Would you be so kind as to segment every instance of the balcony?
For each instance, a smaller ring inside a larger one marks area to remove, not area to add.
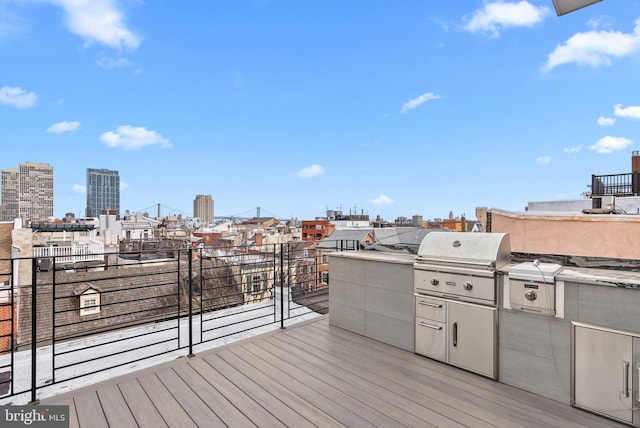
[[[634,171],[634,173],[599,175],[592,175],[591,196],[613,196],[617,197],[630,196],[638,196],[640,193],[640,173]]]
[[[20,259],[0,264],[0,278],[16,278],[0,314],[0,368],[1,405],[33,403],[69,405],[71,427],[132,426],[389,426],[610,427],[622,425],[518,387],[495,381],[412,353],[411,331],[398,331],[397,327],[412,323],[412,312],[397,306],[392,287],[411,287],[411,256],[375,253],[373,260],[343,252],[330,254],[332,285],[350,283],[357,287],[388,283],[390,290],[376,290],[378,299],[365,305],[364,335],[335,326],[346,323],[359,296],[337,287],[330,300],[337,310],[326,315],[330,302],[317,296],[322,255],[294,245],[272,245],[271,251],[251,254],[242,248],[215,248],[172,250],[161,259],[151,259],[149,254],[130,255],[128,264],[116,264],[108,257],[94,271],[62,272],[53,261],[51,271],[37,271],[37,259]],[[384,314],[371,314],[374,303]],[[521,370],[525,376],[535,373],[527,367]],[[372,340],[374,327],[380,334]],[[11,309],[20,306],[19,316]],[[304,303],[312,295],[313,304]]]
[[[91,241],[86,244],[81,244],[74,241],[63,241],[64,245],[49,245],[33,247],[33,256],[40,259],[47,260],[45,259],[53,260],[54,257],[57,263],[76,263],[94,261],[98,261],[103,260],[104,246],[101,242],[95,241]]]

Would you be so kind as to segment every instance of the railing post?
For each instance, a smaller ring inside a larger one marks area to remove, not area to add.
[[[178,324],[177,326],[178,344],[177,348],[180,349],[181,347],[181,306],[180,302],[181,298],[180,286],[181,278],[181,256],[180,258],[181,251],[179,248],[177,251],[177,320]]]
[[[193,357],[193,323],[192,325],[193,317],[193,304],[192,306],[193,290],[192,260],[193,258],[193,248],[189,248],[188,253],[189,260],[188,261],[189,288],[188,295],[188,320],[189,342],[189,352],[188,357]]]
[[[280,301],[280,317],[281,315],[280,324],[280,328],[283,329],[285,328],[284,323],[284,244],[280,244],[280,292],[281,296]]]
[[[202,256],[203,249],[199,249],[198,252],[199,257],[200,273],[200,284],[199,293],[200,297],[199,302],[199,319],[200,343],[204,343],[203,334],[203,317],[204,311],[203,306],[204,288],[205,284],[204,282],[203,267],[202,262],[203,264],[203,254]]]
[[[52,346],[52,383],[55,383],[55,359],[56,355],[55,351],[56,341],[55,343],[56,335],[55,329],[56,327],[56,259],[54,256],[52,259],[52,324],[52,336],[51,340]]]
[[[36,289],[37,281],[37,259],[32,257],[32,266],[31,303],[32,307],[31,320],[31,392],[31,399],[30,404],[37,404],[40,402],[36,399],[37,363],[37,293]]]

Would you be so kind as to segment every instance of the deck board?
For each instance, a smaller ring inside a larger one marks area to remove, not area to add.
[[[65,405],[69,407],[69,427],[67,428],[79,428],[79,424],[78,419],[75,408],[74,400],[71,397],[58,403],[57,404],[61,405]]]
[[[151,373],[142,376],[138,379],[146,394],[152,401],[166,423],[170,428],[174,428],[182,427],[186,428],[191,427],[197,427],[194,421],[180,404],[174,395],[167,389],[158,377],[156,373]]]
[[[254,401],[251,397],[244,393],[242,388],[235,385],[226,378],[222,367],[215,370],[212,366],[197,358],[192,364],[192,367],[198,371],[203,378],[207,380],[210,384],[215,385],[215,389],[219,392],[221,399],[229,402],[229,409],[234,408],[233,417],[221,417],[227,426],[247,426],[252,425],[255,420],[262,421],[263,424],[274,426],[285,426],[278,419],[262,406]],[[242,407],[242,411],[237,410]]]
[[[419,403],[424,404],[424,400],[428,400],[428,406],[435,408],[443,415],[453,420],[460,420],[464,424],[470,426],[493,426],[518,428],[522,426],[522,421],[515,420],[510,416],[511,410],[505,414],[485,411],[483,396],[460,397],[464,390],[452,390],[445,384],[439,383],[435,380],[421,375],[421,357],[412,354],[412,361],[400,362],[380,354],[375,349],[383,344],[376,342],[365,348],[368,352],[364,358],[354,358],[353,366],[357,372],[377,374],[382,380],[379,382],[396,385],[396,392],[400,393],[397,389],[405,389],[409,396],[404,395],[408,400],[412,396]],[[300,340],[308,346],[315,344],[322,343],[331,354],[346,359],[352,354],[364,351],[360,346],[351,344],[338,338],[329,338],[324,342],[321,337],[312,337],[310,332],[308,337],[299,337]]]
[[[126,401],[117,385],[109,385],[97,391],[98,397],[102,406],[107,422],[110,427],[135,427],[137,424],[133,415],[130,410]]]
[[[74,398],[74,402],[78,419],[78,424],[83,427],[108,428],[109,426],[107,422],[100,402],[96,391],[92,391],[88,393],[79,395]]]
[[[297,379],[284,371],[281,368],[272,366],[269,362],[264,361],[250,352],[246,352],[244,345],[243,348],[230,348],[229,351],[233,356],[233,358],[240,358],[265,374],[272,379],[292,390],[292,392],[338,421],[342,424],[348,427],[357,426],[367,426],[372,425],[365,418],[355,413],[344,407],[333,397],[329,397],[322,393],[307,385],[307,378]]]
[[[162,428],[168,426],[160,414],[151,400],[147,395],[137,379],[124,380],[118,383],[118,387],[123,396],[137,423],[142,428]]]
[[[425,419],[426,413],[421,417],[408,411],[407,407],[403,405],[407,401],[398,402],[392,398],[389,391],[371,384],[360,382],[360,378],[336,366],[330,366],[318,359],[315,359],[311,356],[298,353],[298,347],[272,337],[266,340],[256,342],[257,346],[304,371],[307,376],[322,378],[335,387],[354,397],[357,397],[378,411],[382,412],[407,427],[418,427],[437,426],[444,425],[461,427],[464,425],[456,424],[453,420],[442,418],[438,421],[433,420],[439,415],[431,413],[429,418]],[[340,362],[341,366],[345,362]]]
[[[209,364],[217,368],[226,365],[234,370],[238,375],[234,375],[233,371],[225,371],[226,375],[255,400],[270,408],[289,426],[297,426],[304,427],[310,425],[324,427],[340,427],[344,426],[297,395],[292,390],[253,367],[242,360],[221,352],[217,355],[209,355],[202,358]],[[222,359],[226,356],[228,360]]]
[[[444,393],[448,391],[456,396],[471,393],[489,401],[481,405],[485,409],[491,409],[496,412],[508,410],[516,417],[515,422],[521,426],[567,427],[582,428],[622,426],[614,421],[602,418],[593,419],[592,415],[555,401],[543,398],[519,389],[502,384],[466,371],[403,351],[397,348],[385,346],[375,341],[326,324],[323,328],[320,322],[318,325],[311,325],[307,333],[313,332],[337,341],[339,347],[351,347],[356,343],[365,346],[379,347],[381,352],[392,359],[381,359],[387,367],[390,363],[394,369],[389,372],[396,374],[404,371],[407,364],[418,365],[411,369],[410,373],[425,376],[433,383],[438,385],[438,393]],[[539,406],[532,407],[530,402],[534,397]],[[505,402],[510,406],[505,409]]]
[[[288,336],[271,337],[268,341],[283,347],[288,346],[287,350],[298,355],[305,355],[305,359],[321,373],[328,372],[333,373],[348,382],[352,385],[391,403],[404,413],[403,419],[414,417],[422,421],[422,426],[433,424],[437,426],[472,426],[480,428],[493,426],[448,406],[442,404],[421,394],[416,394],[407,389],[403,384],[386,379],[371,371],[364,373],[352,363],[353,358],[346,359],[336,358],[318,348],[311,354],[307,351],[302,351],[295,345],[300,343],[295,342]],[[408,426],[413,424],[409,421],[404,421]],[[367,358],[366,355],[359,358]]]
[[[223,422],[213,410],[212,411],[193,390],[190,386],[183,381],[173,368],[166,368],[157,372],[156,374],[162,383],[171,393],[180,405],[197,426],[222,426]],[[221,403],[226,402],[226,398],[219,396]]]
[[[398,421],[394,419],[384,412],[368,403],[366,399],[358,400],[350,392],[344,390],[345,385],[336,385],[329,376],[325,376],[321,379],[308,374],[298,367],[306,364],[301,360],[297,360],[290,364],[284,360],[276,358],[273,354],[266,352],[254,343],[250,343],[244,347],[247,351],[277,367],[281,372],[294,379],[305,379],[305,383],[307,387],[312,389],[314,393],[323,395],[327,399],[338,403],[344,408],[359,416],[370,424],[383,427],[394,426],[398,426]]]
[[[70,405],[70,427],[132,426],[151,427],[227,426],[364,427],[370,426],[387,427],[506,427],[609,428],[626,426],[604,418],[376,341],[330,325],[327,316],[319,319],[201,353],[191,358],[183,358],[148,369],[43,400],[42,403]]]

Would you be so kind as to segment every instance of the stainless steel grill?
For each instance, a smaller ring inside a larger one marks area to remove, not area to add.
[[[432,232],[425,237],[420,245],[414,265],[414,279],[415,292],[489,305],[496,305],[496,271],[509,263],[511,251],[509,238],[507,234],[501,233],[476,233]]]
[[[510,242],[507,233],[473,233],[431,232],[423,239],[414,263],[414,289],[416,301],[415,352],[492,378],[497,379],[497,308],[496,304],[497,270],[510,262]]]

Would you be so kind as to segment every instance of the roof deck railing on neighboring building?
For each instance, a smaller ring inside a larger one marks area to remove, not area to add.
[[[631,173],[603,175],[592,175],[591,192],[591,196],[614,196],[618,197],[623,196],[638,196],[640,193],[640,172],[633,172]]]
[[[68,245],[54,245],[52,244],[40,247],[33,247],[33,256],[40,259],[51,258],[55,258],[56,262],[61,263],[74,263],[92,261],[99,261],[104,259],[104,245],[100,242],[91,240],[88,244],[80,244],[74,241],[67,241]]]

